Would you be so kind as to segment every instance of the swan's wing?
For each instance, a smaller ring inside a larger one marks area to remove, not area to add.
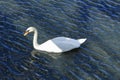
[[[77,48],[81,45],[80,44],[77,40],[67,40],[63,41],[58,42],[60,41],[56,42],[54,42],[56,46],[57,44],[57,48],[58,46],[63,52],[71,50],[75,48]]]
[[[77,48],[80,46],[80,43],[76,40],[69,38],[59,37],[57,38],[56,38],[49,40],[44,43],[40,45],[40,48],[45,51],[52,52],[57,52],[55,53],[59,52],[63,52],[68,51],[72,49]]]

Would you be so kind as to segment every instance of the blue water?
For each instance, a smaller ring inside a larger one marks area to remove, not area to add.
[[[11,0],[5,1],[7,0],[1,0],[0,3],[0,80],[120,80],[120,41],[120,0]],[[30,34],[26,37],[23,36],[24,31],[30,26],[34,26],[38,29],[39,33],[39,38],[38,43],[42,43],[47,40],[59,36],[64,36],[74,38],[76,39],[81,38],[87,38],[88,40],[78,49],[73,50],[62,54],[50,54],[34,50],[32,43],[33,34]]]

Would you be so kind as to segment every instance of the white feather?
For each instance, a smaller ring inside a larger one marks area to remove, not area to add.
[[[85,39],[78,39],[78,40],[80,44],[84,43],[87,39],[88,38],[83,38]]]
[[[38,33],[37,35],[37,29],[33,27],[30,27],[26,30],[32,32],[33,31],[34,32],[33,47],[37,50],[39,50],[49,52],[60,53],[72,50],[73,49],[80,47],[80,45],[86,41],[86,37],[85,39],[78,39],[78,40],[65,37],[57,37],[49,40],[39,45],[37,42],[37,37]]]

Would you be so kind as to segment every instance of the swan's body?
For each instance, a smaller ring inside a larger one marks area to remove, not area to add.
[[[60,53],[64,52],[69,51],[75,48],[79,48],[81,44],[85,42],[86,41],[86,37],[85,39],[79,39],[77,40],[65,37],[57,37],[49,40],[39,45],[37,42],[37,38],[38,34],[37,33],[37,29],[33,27],[29,27],[26,31],[24,35],[24,36],[31,32],[34,32],[33,45],[33,47],[37,50],[49,52]]]

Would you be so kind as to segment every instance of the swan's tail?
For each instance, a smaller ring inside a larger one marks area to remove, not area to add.
[[[78,40],[80,44],[84,43],[87,39],[88,38],[84,38],[82,39],[78,39]]]

